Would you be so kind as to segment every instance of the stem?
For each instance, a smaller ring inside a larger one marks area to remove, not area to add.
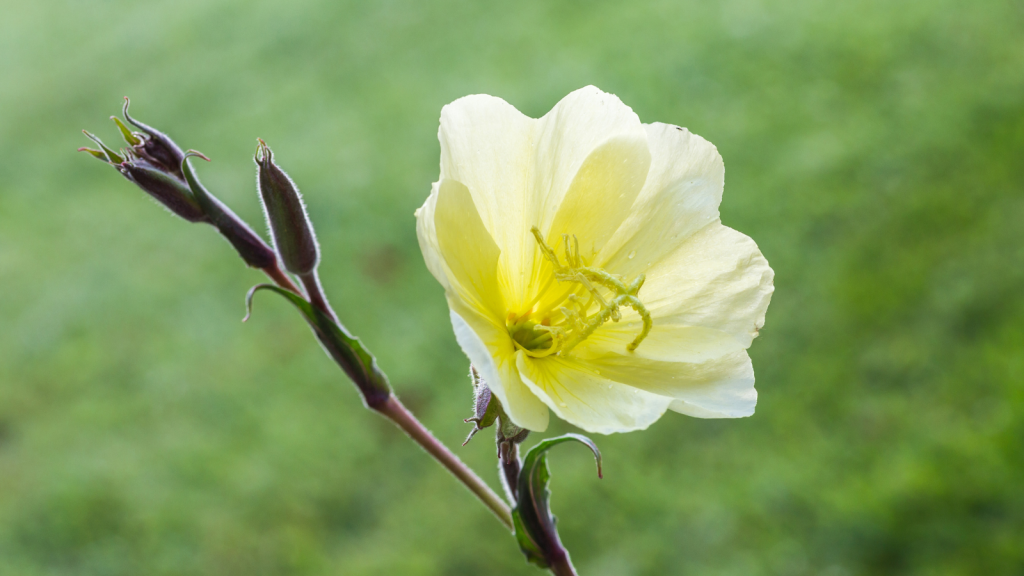
[[[551,572],[556,576],[578,576],[570,560],[567,552],[563,552],[559,557],[550,559],[551,563],[550,568]]]
[[[279,268],[276,262],[268,267],[261,270],[279,286],[300,295],[303,293],[298,286]]]
[[[454,475],[490,509],[506,527],[512,530],[513,526],[510,508],[496,493],[453,453],[430,433],[401,403],[393,394],[383,405],[376,409],[390,419],[440,463]]]
[[[512,530],[513,526],[510,508],[490,487],[443,444],[392,394],[383,404],[376,404],[371,407],[391,420],[449,471],[488,507],[506,527]],[[309,301],[320,310],[337,321],[337,317],[325,298],[316,270],[299,277],[309,296]],[[276,265],[263,271],[282,288],[301,294],[298,288]]]
[[[518,496],[517,491],[521,465],[519,458],[518,444],[511,441],[504,442],[498,441],[498,450],[499,468],[503,485],[507,493],[510,502],[518,502]]]
[[[315,269],[310,272],[299,276],[300,280],[306,289],[309,296],[310,303],[336,321],[339,320],[327,301],[321,285],[317,270]]]

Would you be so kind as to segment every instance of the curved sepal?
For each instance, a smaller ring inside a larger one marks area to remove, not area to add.
[[[383,404],[393,394],[387,377],[378,367],[374,356],[364,347],[359,339],[353,336],[343,327],[297,294],[271,284],[259,284],[250,289],[246,297],[247,313],[244,322],[251,314],[253,297],[259,290],[268,290],[283,296],[301,312],[313,330],[325,351],[345,372],[353,381],[362,394],[364,403],[369,408],[374,408]]]
[[[513,511],[515,534],[522,550],[530,562],[542,568],[547,568],[555,564],[568,564],[568,553],[560,542],[556,527],[556,520],[550,511],[549,502],[551,494],[549,488],[550,474],[547,464],[547,451],[555,445],[570,441],[577,441],[587,446],[594,454],[597,463],[598,477],[602,477],[601,456],[596,444],[585,436],[570,433],[562,436],[546,439],[534,446],[526,453],[518,482],[518,502]]]

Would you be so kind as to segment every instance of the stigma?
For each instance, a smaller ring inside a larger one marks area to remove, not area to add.
[[[543,287],[530,310],[520,314],[511,311],[506,319],[506,326],[515,347],[532,357],[539,358],[555,355],[566,355],[602,325],[609,321],[618,322],[621,318],[620,307],[632,308],[640,317],[643,325],[640,333],[625,348],[632,353],[648,335],[653,325],[650,313],[639,299],[638,293],[646,278],[641,273],[631,282],[627,282],[623,277],[611,274],[599,268],[586,266],[580,254],[578,238],[566,234],[562,236],[566,263],[562,263],[552,248],[547,245],[539,229],[535,225],[531,231],[543,256],[553,266],[553,279],[561,283],[569,283],[575,286],[546,310],[538,310],[536,304],[550,286]]]

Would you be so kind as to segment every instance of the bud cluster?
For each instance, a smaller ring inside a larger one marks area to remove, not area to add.
[[[99,149],[79,148],[116,168],[121,174],[174,214],[189,222],[203,222],[213,225],[235,248],[249,266],[264,269],[276,266],[276,256],[271,248],[243,221],[221,202],[204,189],[195,177],[188,163],[189,156],[206,157],[194,152],[186,153],[167,135],[132,118],[128,112],[130,101],[126,97],[123,109],[124,120],[111,116],[128,147],[116,152],[107,146],[97,137],[84,130],[85,135],[98,145]],[[125,122],[138,130],[133,132]]]
[[[99,148],[79,148],[113,167],[125,177],[174,214],[189,222],[207,223],[216,228],[249,266],[263,270],[278,286],[260,285],[251,290],[246,301],[251,305],[252,295],[259,289],[268,288],[288,298],[303,314],[326,351],[352,379],[361,392],[368,407],[379,409],[391,396],[390,385],[371,354],[338,321],[323,295],[316,272],[320,256],[314,231],[297,187],[284,171],[274,163],[271,149],[260,139],[256,155],[258,188],[274,244],[273,249],[249,226],[200,182],[188,160],[193,157],[209,161],[206,156],[193,150],[185,151],[164,133],[134,119],[128,112],[129,100],[125,98],[122,120],[112,116],[127,146],[115,152],[90,132],[84,132]],[[305,294],[279,267],[279,259],[287,271],[297,276],[305,288]]]

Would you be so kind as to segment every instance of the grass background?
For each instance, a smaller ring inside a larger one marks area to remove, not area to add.
[[[775,270],[777,292],[752,349],[761,398],[754,418],[707,422],[669,414],[647,432],[596,438],[605,455],[606,478],[598,482],[587,450],[567,447],[552,453],[554,506],[563,536],[583,576],[672,574],[747,575],[1024,574],[1024,6],[1020,1],[678,1],[380,2],[66,1],[6,3],[0,33],[0,575],[536,574],[498,523],[457,484],[387,423],[362,409],[356,394],[283,300],[260,297],[254,320],[240,324],[244,291],[259,280],[210,229],[176,221],[112,171],[74,149],[88,143],[77,130],[86,127],[113,143],[121,96],[131,95],[134,115],[215,159],[199,168],[207,185],[253,224],[260,221],[251,156],[260,135],[304,190],[323,245],[323,279],[341,317],[375,352],[402,397],[449,446],[462,442],[470,403],[465,360],[454,342],[441,290],[421,263],[412,217],[438,173],[437,118],[442,105],[470,92],[496,94],[536,117],[572,90],[591,83],[620,96],[643,120],[683,124],[718,145],[728,170],[722,220],[755,238]],[[483,436],[457,453],[493,481],[493,445]]]

